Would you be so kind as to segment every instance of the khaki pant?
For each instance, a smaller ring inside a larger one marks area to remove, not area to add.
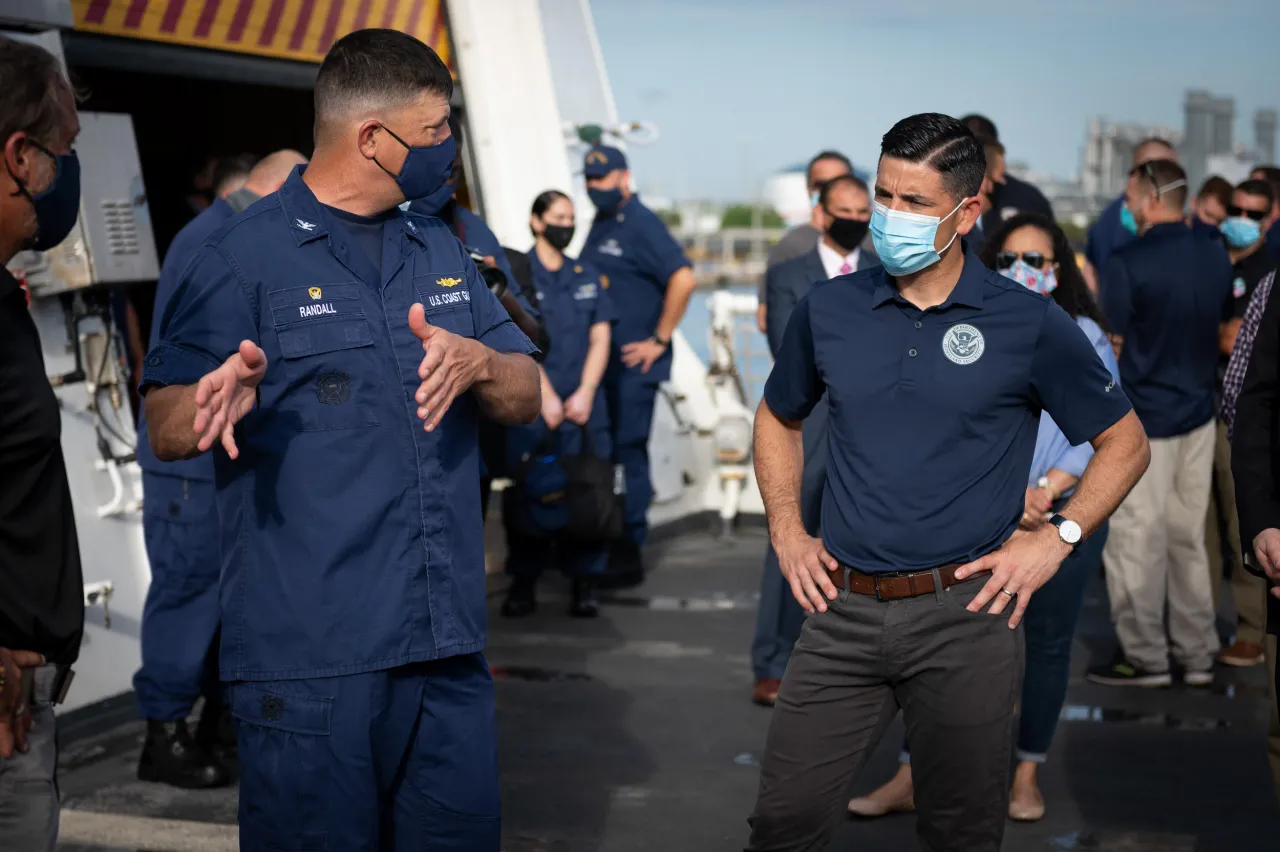
[[[1216,427],[1212,421],[1192,432],[1169,439],[1151,439],[1151,462],[1148,470],[1114,514],[1104,554],[1107,584],[1115,627],[1125,659],[1149,672],[1166,672],[1169,667],[1170,644],[1174,658],[1189,671],[1209,671],[1219,647],[1214,621],[1215,611],[1204,534],[1212,474]],[[1166,602],[1169,614],[1167,639],[1164,615]]]
[[[1216,611],[1225,568],[1221,533],[1226,532],[1232,563],[1229,589],[1237,615],[1235,641],[1262,644],[1266,623],[1266,586],[1263,580],[1244,569],[1233,477],[1230,465],[1230,445],[1225,424],[1218,420],[1213,461],[1213,481],[1205,527],[1205,542],[1210,568],[1210,575]]]

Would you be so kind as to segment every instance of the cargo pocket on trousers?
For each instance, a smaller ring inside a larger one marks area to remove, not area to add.
[[[232,687],[232,713],[238,721],[241,771],[239,819],[241,849],[259,852],[324,852],[328,849],[326,828],[331,808],[325,797],[329,786],[331,701],[325,698],[295,694],[274,685],[238,683]]]

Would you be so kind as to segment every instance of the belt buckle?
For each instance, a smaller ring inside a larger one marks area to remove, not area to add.
[[[884,600],[881,594],[880,583],[881,574],[877,573],[872,575],[873,577],[873,583],[877,602],[883,602]]]

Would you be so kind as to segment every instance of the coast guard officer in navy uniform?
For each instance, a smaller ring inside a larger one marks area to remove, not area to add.
[[[639,550],[647,535],[646,511],[653,497],[648,451],[657,387],[671,376],[671,340],[696,285],[690,263],[663,223],[630,189],[630,175],[624,154],[614,147],[596,146],[586,154],[584,165],[588,194],[597,211],[581,257],[602,272],[619,317],[613,331],[611,360],[604,379],[616,461],[624,467],[627,493],[626,537],[611,555],[610,571],[620,585],[633,585],[644,579]]]
[[[985,165],[982,145],[964,125],[949,116],[927,113],[902,120],[883,137],[870,229],[882,266],[817,283],[794,309],[756,417],[756,470],[782,572],[809,617],[791,656],[773,712],[749,849],[819,850],[845,816],[849,785],[901,707],[912,746],[920,845],[931,852],[997,852],[1006,821],[1013,709],[1021,685],[1024,641],[1018,626],[1030,598],[1056,571],[1065,557],[1113,511],[1147,466],[1148,444],[1131,406],[1077,324],[1051,300],[985,268],[961,243],[978,218]],[[1041,409],[1049,412],[1072,443],[1092,442],[1096,452],[1067,506],[1038,532],[1017,534]],[[827,479],[821,505],[821,538],[808,534],[801,515],[801,425],[824,394],[828,405]]]
[[[221,670],[239,726],[241,848],[498,850],[500,834],[493,684],[485,659],[485,582],[476,433],[478,414],[509,424],[530,422],[538,415],[540,395],[532,344],[512,323],[444,223],[398,210],[403,201],[446,191],[455,148],[446,124],[453,79],[438,55],[409,35],[389,30],[361,30],[336,41],[320,69],[315,87],[316,142],[313,160],[279,190],[210,237],[189,266],[161,322],[160,340],[147,356],[143,378],[152,449],[165,461],[214,451],[223,562]]]

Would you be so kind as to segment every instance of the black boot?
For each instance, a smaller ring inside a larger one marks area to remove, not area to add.
[[[579,578],[572,581],[572,601],[569,613],[572,617],[581,618],[596,618],[599,613],[599,604],[594,591],[594,582],[587,578]]]
[[[238,758],[237,735],[234,717],[218,698],[206,698],[195,734],[195,741],[202,750],[224,766],[233,779],[237,776],[239,767]]]
[[[501,608],[501,616],[508,618],[518,618],[527,616],[536,612],[537,606],[535,595],[535,582],[530,578],[517,577],[512,580],[507,596]]]
[[[598,586],[605,589],[623,589],[636,587],[644,582],[645,575],[640,547],[632,542],[616,542],[610,549],[607,572],[600,579]]]
[[[202,789],[224,786],[230,783],[230,774],[225,768],[199,746],[189,732],[185,721],[164,721],[148,720],[146,740],[139,760],[138,775],[139,780],[162,783],[185,789]]]

